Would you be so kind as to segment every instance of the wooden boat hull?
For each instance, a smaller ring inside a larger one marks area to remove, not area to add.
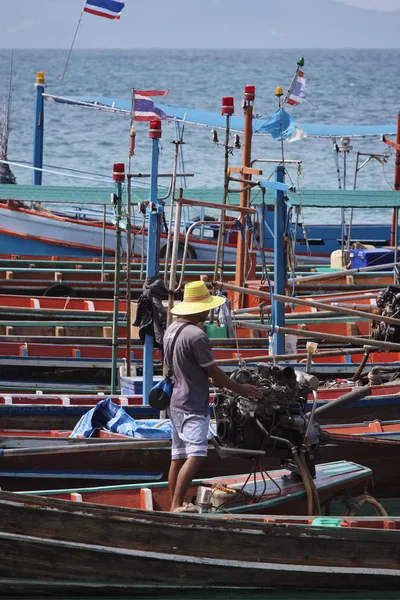
[[[170,587],[263,588],[325,590],[364,590],[397,591],[400,583],[399,531],[380,528],[328,527],[288,523],[276,524],[232,516],[228,518],[154,513],[86,504],[84,511],[79,503],[23,495],[19,496],[2,492],[0,498],[2,521],[0,536],[0,551],[3,558],[0,564],[0,582],[2,588],[34,579],[36,588],[79,584],[80,591],[92,589],[122,592],[153,586],[160,589]]]
[[[3,429],[73,429],[81,417],[94,405],[84,399],[82,404],[76,404],[75,399],[70,403],[67,391],[63,396],[59,396],[55,402],[46,399],[46,394],[34,397],[27,395],[29,401],[25,404],[23,394],[16,395],[18,399],[14,403],[11,396],[0,396],[0,422]],[[343,408],[335,409],[326,414],[322,413],[318,420],[321,425],[335,423],[356,423],[375,420],[388,421],[398,414],[400,398],[397,394],[381,396],[371,396]],[[136,419],[153,419],[159,417],[159,412],[146,405],[138,404],[136,401],[126,404],[123,399],[121,403],[128,414]],[[322,400],[317,403],[319,407],[330,400]]]
[[[100,449],[95,440],[83,442],[89,446],[90,451],[76,450],[76,446],[82,444],[82,439],[72,443],[68,441],[70,449],[59,454],[60,439],[39,438],[35,437],[30,447],[26,438],[14,438],[12,444],[6,436],[1,439],[0,448],[27,448],[27,456],[12,456],[0,458],[0,481],[3,489],[16,490],[60,488],[81,486],[89,482],[92,486],[105,485],[116,485],[150,481],[166,481],[170,462],[170,440],[137,440],[133,443],[131,438],[124,438],[130,445],[129,449],[107,450],[104,446]],[[397,464],[400,454],[400,441],[336,434],[331,436],[329,443],[320,447],[317,462],[325,463],[337,460],[351,460],[372,469],[374,476],[374,494],[378,497],[398,497],[398,482],[393,470],[393,464]],[[238,455],[222,458],[214,447],[210,446],[208,456],[199,473],[199,477],[211,477],[247,472],[251,469],[251,460]],[[261,463],[265,470],[277,469],[281,466],[279,459],[268,455]],[[49,444],[49,452],[40,454],[35,453],[35,448],[42,447]],[[66,440],[61,440],[63,446]]]
[[[199,485],[212,486],[227,486],[233,490],[239,490],[239,495],[232,500],[232,496],[223,499],[221,511],[231,514],[305,514],[307,510],[307,495],[302,481],[292,478],[287,470],[269,471],[269,478],[261,471],[249,476],[253,466],[250,462],[245,473],[209,478],[203,477],[192,482],[187,494],[187,499],[196,497]],[[123,486],[103,486],[96,488],[71,488],[64,490],[53,490],[31,491],[32,494],[49,495],[63,499],[129,508],[164,511],[169,511],[171,501],[167,482],[150,482],[143,490],[143,483]],[[317,490],[321,507],[342,495],[353,496],[363,492],[368,486],[372,476],[372,471],[365,467],[349,461],[337,461],[329,463],[317,465],[314,483]]]
[[[103,226],[102,219],[95,223],[84,219],[74,219],[65,214],[46,213],[20,207],[11,200],[8,205],[0,204],[1,217],[0,238],[0,253],[22,253],[43,256],[56,255],[65,256],[100,257],[102,252],[103,234]],[[217,242],[216,238],[212,239],[190,236],[189,242],[195,253],[195,257],[203,261],[214,261]],[[323,242],[324,256],[315,251],[314,255],[310,255],[299,245],[297,257],[300,262],[312,264],[321,263],[325,264],[329,261],[330,253],[326,253],[325,245]],[[105,252],[108,257],[115,253],[115,227],[108,223],[105,229]],[[234,262],[236,255],[237,233],[233,233],[224,246],[224,254],[226,262]],[[135,227],[132,231],[137,234],[134,238],[134,246],[131,251],[137,256],[141,256],[143,239],[140,227]],[[273,242],[271,238],[269,247],[265,248],[265,259],[273,260]],[[126,247],[126,234],[123,230],[121,235],[123,247]],[[166,244],[167,234],[161,234],[162,245]],[[145,245],[147,236],[147,230],[145,230]]]

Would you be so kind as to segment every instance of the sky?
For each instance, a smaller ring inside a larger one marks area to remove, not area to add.
[[[355,6],[360,8],[380,10],[387,11],[395,11],[400,10],[400,0],[339,0],[344,4]]]
[[[243,0],[151,0],[151,13],[148,9],[148,3],[137,0],[125,0],[126,6],[119,21],[113,21],[87,14],[83,16],[75,44],[76,48],[251,48],[270,48],[279,46],[283,48],[298,47],[303,42],[309,47],[387,47],[389,43],[383,33],[392,27],[390,11],[394,11],[400,30],[400,0],[285,0],[285,10],[282,14],[282,4],[273,0],[252,0],[250,12],[243,10]],[[82,10],[83,0],[0,0],[0,48],[69,48]],[[394,27],[390,38],[392,47],[400,47]],[[275,30],[281,32],[278,42],[267,34]],[[333,30],[335,34],[326,45],[321,45]]]

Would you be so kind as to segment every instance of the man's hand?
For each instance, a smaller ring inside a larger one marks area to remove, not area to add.
[[[240,386],[244,389],[242,395],[248,398],[261,398],[262,394],[262,391],[257,387],[251,384],[243,384]]]
[[[225,372],[220,369],[216,363],[212,364],[204,369],[208,376],[212,378],[216,385],[220,387],[224,387],[237,394],[249,398],[260,398],[262,394],[261,390],[252,384],[241,384],[230,378]]]

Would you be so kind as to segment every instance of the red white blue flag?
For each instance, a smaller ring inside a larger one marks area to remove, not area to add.
[[[122,11],[125,5],[125,3],[118,0],[86,0],[85,5],[83,11],[95,15],[105,17],[111,19],[119,19]]]
[[[303,71],[298,70],[288,91],[285,100],[285,102],[291,105],[296,105],[300,104],[305,97],[305,93],[307,86],[307,80],[305,75]]]
[[[159,90],[143,91],[133,90],[132,95],[132,116],[134,121],[151,121],[156,119],[163,120],[167,118],[166,113],[156,106],[150,96],[161,96],[169,93]]]

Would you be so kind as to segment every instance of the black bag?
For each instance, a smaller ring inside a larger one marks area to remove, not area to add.
[[[168,367],[167,375],[151,389],[148,398],[150,406],[155,409],[160,411],[165,410],[169,407],[173,389],[173,383],[172,379],[173,375],[173,370],[172,366],[173,362],[173,354],[177,338],[185,327],[191,324],[190,322],[185,322],[177,331],[172,342],[171,349],[171,363]]]

